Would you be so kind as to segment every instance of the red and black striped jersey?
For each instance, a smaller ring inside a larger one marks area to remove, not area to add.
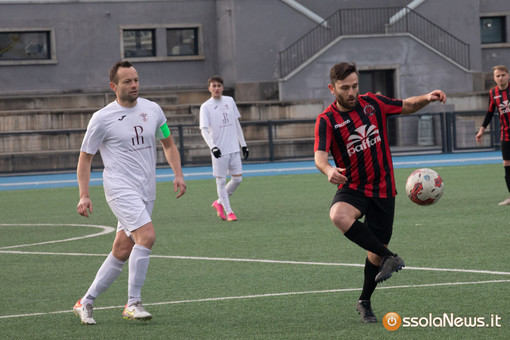
[[[489,91],[489,105],[484,121],[482,125],[485,129],[488,126],[492,118],[493,114],[499,114],[500,123],[501,127],[501,141],[510,141],[510,82],[505,90],[500,90],[497,86]]]
[[[331,153],[337,167],[346,169],[344,174],[349,180],[338,188],[347,187],[361,192],[368,197],[377,197],[384,198],[396,196],[396,189],[393,166],[387,131],[387,115],[402,113],[403,101],[371,93],[358,96],[359,102],[354,109],[348,112],[342,112],[338,110],[335,103],[331,104],[324,112],[317,117],[315,128],[315,138],[314,151],[323,151]]]

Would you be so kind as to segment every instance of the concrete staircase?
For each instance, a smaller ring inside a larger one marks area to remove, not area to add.
[[[112,93],[68,94],[0,97],[0,174],[28,173],[42,171],[75,171],[80,147],[89,120],[93,113],[115,99],[113,92]],[[250,160],[262,161],[313,156],[313,119],[323,110],[321,102],[282,103],[278,102],[238,102],[245,137],[250,148]],[[152,100],[160,104],[166,114],[172,135],[181,152],[181,157],[184,165],[210,164],[210,154],[207,146],[203,140],[198,126],[200,104],[211,96],[207,90],[179,90],[170,92],[160,91],[141,93],[142,97]],[[157,151],[157,165],[167,165],[161,146]],[[95,155],[92,167],[97,169],[102,168],[101,156]],[[302,119],[298,123],[286,124],[291,119]],[[268,139],[272,138],[272,149]]]

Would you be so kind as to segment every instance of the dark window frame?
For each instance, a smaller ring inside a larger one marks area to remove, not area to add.
[[[12,46],[0,46],[0,50],[5,50],[5,53],[9,53],[9,50],[15,48],[19,50],[24,49],[27,54],[31,51],[35,53],[39,53],[46,56],[34,57],[29,57],[25,58],[21,57],[10,57],[6,59],[0,58],[0,65],[23,65],[46,64],[57,64],[55,32],[53,28],[33,28],[21,27],[19,28],[0,28],[0,40],[2,37],[7,37],[11,35],[26,35],[43,34],[42,40],[44,41],[43,46],[37,46],[41,44],[28,44],[24,46],[20,46],[16,41]],[[16,37],[17,40],[23,42],[24,38]]]
[[[203,51],[203,30],[201,24],[169,24],[165,25],[132,25],[120,26],[120,51],[121,59],[136,62],[154,62],[177,61],[189,61],[204,60],[205,58]],[[132,31],[135,30],[154,30],[154,56],[129,56],[125,54],[124,37],[124,31]],[[168,43],[168,32],[178,30],[192,30],[195,32],[195,37],[193,54],[172,55],[169,50]]]
[[[507,17],[504,15],[493,15],[491,16],[484,16],[480,17],[480,36],[482,45],[493,44],[500,44],[507,43],[507,36],[506,32],[507,26]],[[499,27],[499,31],[492,35],[484,35],[484,29],[489,29],[492,27]]]

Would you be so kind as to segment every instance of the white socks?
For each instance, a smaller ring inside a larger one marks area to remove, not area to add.
[[[128,305],[131,305],[136,302],[141,300],[141,290],[146,278],[151,250],[141,245],[135,244],[131,252],[129,260],[129,269],[128,292]]]
[[[217,192],[219,199],[219,201],[223,206],[227,215],[232,212],[232,211],[229,200],[229,196],[226,189],[226,178],[224,177],[217,177],[216,180],[217,188]]]
[[[226,186],[226,189],[229,196],[231,196],[242,182],[242,176],[232,176],[230,181],[229,182]]]
[[[130,305],[141,300],[141,290],[146,278],[151,250],[135,243],[129,258],[129,269],[128,292],[129,299],[127,304]],[[98,271],[94,280],[87,292],[80,302],[83,304],[93,304],[96,298],[110,286],[117,278],[121,273],[124,262],[117,259],[110,253]]]
[[[99,294],[105,291],[116,279],[120,275],[123,266],[125,262],[121,261],[116,258],[110,253],[98,271],[94,280],[84,297],[82,299],[82,304],[92,304]]]
[[[223,206],[227,215],[232,212],[230,203],[229,198],[235,191],[238,187],[242,181],[242,176],[232,176],[227,185],[225,177],[216,177],[217,190],[219,201]]]

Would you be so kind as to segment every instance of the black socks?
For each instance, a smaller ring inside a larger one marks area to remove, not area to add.
[[[388,256],[395,255],[385,247],[383,243],[379,241],[370,229],[363,223],[357,220],[353,224],[350,228],[344,235],[350,240],[366,250],[376,254],[382,258]]]
[[[365,300],[370,301],[372,295],[377,285],[375,278],[379,271],[380,267],[375,265],[370,262],[368,258],[366,258],[366,263],[364,269],[364,282],[362,292],[358,300]]]

